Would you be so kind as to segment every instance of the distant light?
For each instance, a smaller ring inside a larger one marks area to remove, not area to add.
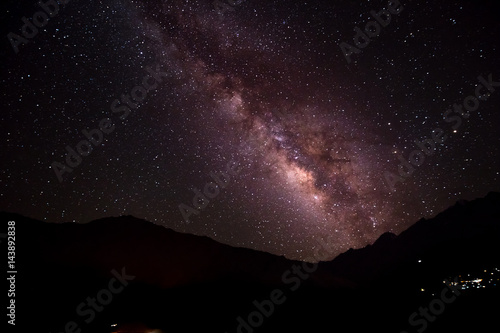
[[[118,325],[116,324],[111,324],[111,327],[116,327]]]
[[[423,260],[418,260],[418,263],[421,263],[422,261]]]
[[[426,290],[422,288],[421,287],[421,291],[424,292]]]

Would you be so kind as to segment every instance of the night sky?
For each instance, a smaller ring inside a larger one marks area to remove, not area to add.
[[[70,0],[46,21],[39,15],[37,33],[25,27],[28,38],[22,37],[23,15],[31,22],[41,7],[34,1],[9,1],[3,5],[2,90],[2,163],[0,209],[47,221],[84,223],[101,217],[132,215],[175,230],[208,236],[226,244],[257,249],[297,259],[307,258],[324,238],[337,250],[328,259],[345,250],[366,246],[387,230],[398,234],[422,217],[431,217],[462,199],[470,200],[500,189],[500,82],[500,11],[495,1],[401,1],[379,31],[373,23],[369,42],[361,36],[356,51],[346,57],[340,45],[356,47],[353,37],[371,21],[376,22],[372,14],[388,7],[388,1],[334,1],[246,0],[216,8],[210,0],[131,1],[127,0],[93,1]],[[434,138],[443,141],[426,145],[422,154],[416,142]]]

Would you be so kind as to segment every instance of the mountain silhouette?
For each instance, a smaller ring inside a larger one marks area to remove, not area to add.
[[[3,221],[16,221],[16,260],[19,272],[17,285],[19,302],[17,319],[29,328],[41,331],[63,332],[66,322],[74,320],[83,331],[111,332],[113,322],[140,322],[149,327],[160,327],[165,331],[189,331],[201,330],[238,331],[237,318],[254,310],[253,301],[269,299],[271,290],[283,290],[287,300],[258,330],[262,332],[323,326],[333,313],[339,315],[334,325],[341,331],[347,327],[353,331],[378,328],[396,332],[404,331],[408,315],[417,309],[424,295],[414,291],[438,289],[444,278],[500,267],[500,193],[492,192],[485,197],[468,202],[461,201],[431,219],[421,219],[399,235],[384,233],[372,244],[360,249],[351,249],[328,262],[320,262],[311,274],[300,268],[306,278],[292,274],[293,267],[314,267],[283,257],[251,249],[231,247],[206,237],[177,232],[131,216],[102,218],[85,224],[69,223],[48,223],[5,212],[0,213]],[[92,322],[86,324],[74,310],[80,303],[106,287],[114,271],[124,271],[134,279]],[[467,323],[457,324],[451,314],[446,323],[459,330],[467,327]],[[384,304],[395,316],[396,320],[388,319],[380,304]],[[498,288],[476,297],[498,297]],[[428,332],[444,328],[437,324]],[[251,330],[242,326],[239,331],[247,333]],[[488,310],[476,308],[483,316]]]

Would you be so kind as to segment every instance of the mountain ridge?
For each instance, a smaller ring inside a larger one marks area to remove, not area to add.
[[[88,328],[95,332],[109,333],[111,323],[141,322],[150,327],[161,327],[169,331],[176,327],[184,331],[222,331],[235,330],[237,316],[244,316],[254,310],[254,301],[265,302],[271,291],[281,290],[290,299],[264,328],[263,332],[278,332],[286,324],[288,330],[295,331],[297,318],[303,318],[301,328],[306,329],[313,323],[318,329],[329,323],[330,313],[338,313],[337,320],[350,327],[354,323],[366,331],[389,312],[402,319],[398,322],[384,321],[381,327],[392,326],[397,333],[408,324],[403,320],[428,299],[420,291],[441,288],[440,283],[451,276],[500,267],[500,193],[491,193],[484,198],[458,203],[430,219],[421,219],[397,236],[389,232],[384,233],[372,244],[359,249],[351,249],[328,261],[322,261],[314,266],[258,250],[233,247],[207,237],[182,233],[130,216],[100,219],[83,224],[71,223],[50,223],[23,217],[19,214],[0,212],[1,218],[16,221],[16,267],[20,273],[16,286],[21,292],[19,296],[18,319],[32,330],[59,332],[66,321],[75,318],[75,307],[107,285],[115,270],[134,277],[127,287]],[[482,301],[489,302],[496,297],[494,290],[491,297],[480,293],[472,304]],[[362,322],[357,321],[359,312],[369,319]],[[40,307],[34,300],[43,300],[44,307]],[[312,272],[305,274],[304,266]]]
[[[107,217],[80,224],[71,222],[61,223],[52,223],[24,217],[20,214],[0,212],[3,218],[23,221],[30,224],[35,234],[35,243],[49,260],[97,267],[103,271],[109,270],[113,262],[131,265],[139,271],[147,271],[142,262],[157,263],[164,262],[173,268],[175,279],[164,268],[160,269],[164,276],[170,275],[170,279],[154,278],[152,273],[145,279],[151,283],[169,287],[231,276],[256,276],[262,273],[261,280],[279,284],[279,275],[276,271],[284,271],[293,265],[298,265],[300,261],[258,250],[231,246],[208,237],[179,232],[130,215],[115,217]],[[398,235],[388,232],[383,233],[374,243],[358,249],[352,249],[340,254],[331,260],[318,262],[321,271],[330,272],[358,283],[363,283],[381,277],[386,270],[416,257],[438,245],[458,239],[467,239],[479,234],[499,233],[500,208],[500,192],[490,192],[487,196],[470,201],[459,202],[430,219],[421,219]],[[65,248],[64,252],[58,252],[59,248]],[[471,222],[479,218],[479,222]],[[201,272],[207,273],[206,277]]]

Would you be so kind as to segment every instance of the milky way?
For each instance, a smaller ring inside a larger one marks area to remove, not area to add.
[[[69,3],[34,41],[20,48],[19,56],[7,55],[8,70],[3,79],[13,81],[4,93],[10,111],[2,120],[7,122],[5,133],[7,155],[13,162],[4,167],[2,208],[47,220],[85,222],[99,217],[130,214],[176,230],[208,236],[231,245],[249,247],[297,258],[308,258],[320,239],[328,239],[335,251],[323,259],[328,259],[345,250],[369,244],[386,231],[400,232],[419,218],[432,216],[461,198],[470,199],[499,189],[498,137],[498,97],[493,96],[469,121],[466,129],[458,133],[414,174],[392,192],[383,176],[385,171],[397,172],[398,155],[415,149],[413,141],[428,135],[433,128],[443,127],[442,115],[450,103],[464,98],[479,76],[491,73],[500,80],[497,61],[499,25],[486,3],[476,6],[460,1],[440,6],[426,2],[401,3],[405,9],[348,65],[338,44],[352,41],[355,26],[363,26],[371,19],[370,10],[384,8],[386,2],[324,4],[319,1],[246,1],[232,7],[232,11],[218,12],[210,1],[175,1],[144,4],[133,1],[113,1],[106,5]],[[64,161],[64,146],[77,144],[82,129],[91,128],[104,116],[115,120],[116,130],[59,184],[50,167],[52,160]],[[169,76],[123,122],[109,112],[110,102],[142,81],[147,66],[158,67]],[[193,206],[194,191],[213,181],[210,174],[223,172],[230,161],[240,169],[209,203],[185,221],[178,205]],[[8,29],[15,30],[27,10],[12,9]],[[28,63],[30,58],[38,58],[39,66]],[[426,14],[430,5],[436,14]]]

